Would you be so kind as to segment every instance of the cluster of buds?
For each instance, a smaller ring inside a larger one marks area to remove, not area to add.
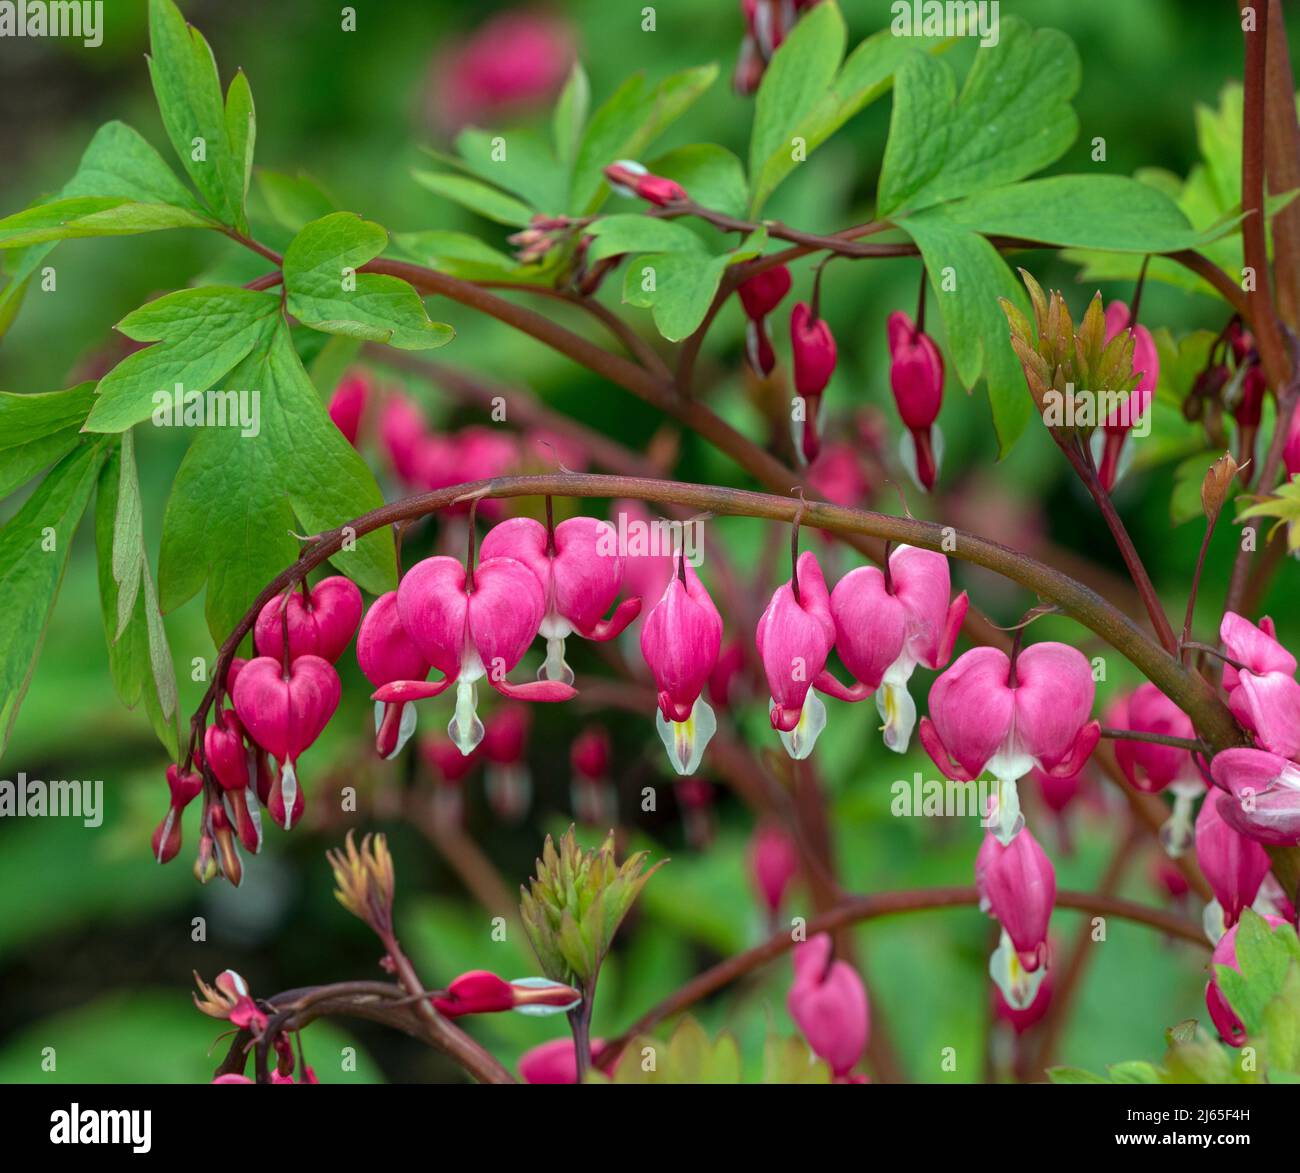
[[[767,66],[776,51],[786,38],[802,13],[815,6],[820,0],[741,0],[741,8],[745,22],[745,31],[733,80],[735,91],[743,97],[757,90]]]
[[[1055,900],[1056,884],[1053,865],[1031,832],[1023,829],[1006,845],[994,833],[987,834],[976,859],[976,881],[983,909],[998,921],[1002,929],[1000,943],[990,959],[989,973],[1011,1010],[1024,1011],[1033,1006],[1049,967],[1048,927]]]
[[[870,1012],[866,989],[859,974],[844,960],[832,960],[833,944],[829,934],[822,933],[797,946],[793,954],[794,979],[787,996],[787,1009],[814,1053],[827,1064],[837,1083],[863,1083],[866,1077],[851,1074],[865,1052],[870,1033]]]
[[[527,935],[547,979],[590,992],[616,931],[649,878],[663,863],[645,869],[648,852],[638,852],[620,864],[615,861],[613,833],[608,835],[598,850],[589,851],[579,847],[571,827],[561,838],[557,846],[549,835],[529,886],[522,891],[520,912]]]
[[[539,263],[558,245],[570,235],[578,222],[566,216],[554,216],[538,213],[531,218],[527,227],[509,236],[507,241],[516,249],[515,258],[520,265]]]
[[[306,799],[298,777],[298,759],[316,741],[338,707],[342,688],[333,665],[351,640],[361,616],[362,602],[358,588],[347,578],[333,576],[268,601],[253,626],[257,658],[231,660],[223,684],[233,706],[216,705],[213,723],[204,730],[202,762],[217,784],[205,793],[195,874],[204,883],[221,874],[237,887],[243,878],[239,847],[256,854],[263,844],[262,810],[287,831],[302,818]],[[154,834],[153,851],[160,864],[170,861],[181,847],[181,811],[204,790],[203,775],[174,765],[167,770],[170,797],[169,812]]]
[[[1022,269],[1021,274],[1033,304],[1034,327],[1008,298],[999,301],[1010,324],[1012,345],[1021,363],[1031,395],[1056,443],[1070,453],[1085,443],[1104,489],[1108,492],[1123,473],[1129,456],[1124,445],[1131,431],[1146,419],[1158,374],[1158,360],[1150,335],[1142,327],[1130,328],[1127,306],[1116,304],[1105,310],[1100,293],[1094,296],[1076,332],[1067,302],[1058,290],[1046,295],[1031,275]]]
[[[640,198],[658,207],[664,207],[689,201],[689,195],[679,184],[670,179],[650,173],[642,164],[629,160],[620,160],[605,167],[603,172],[613,191],[627,198]]]
[[[343,850],[332,849],[326,853],[336,883],[335,897],[344,908],[366,924],[383,940],[392,935],[392,915],[395,890],[395,874],[385,835],[365,835],[359,849],[349,831]]]
[[[928,493],[934,488],[942,458],[942,433],[935,424],[942,404],[944,380],[943,358],[936,344],[905,312],[897,311],[889,316],[887,327],[889,348],[891,356],[890,384],[900,417],[908,431],[902,442],[901,454],[904,465],[921,488]]]
[[[194,996],[196,1007],[206,1015],[229,1022],[238,1029],[246,1031],[259,1043],[263,1040],[269,1025],[266,1004],[260,1005],[250,992],[247,982],[234,970],[221,972],[210,987],[196,972],[194,976],[198,991]],[[293,1046],[285,1030],[278,1030],[269,1041],[276,1058],[275,1066],[269,1073],[269,1083],[274,1084],[295,1084],[294,1072],[297,1065]],[[254,1080],[239,1072],[229,1072],[214,1078],[213,1084],[252,1084]],[[315,1085],[318,1081],[314,1072],[303,1059],[299,1076],[302,1083]]]

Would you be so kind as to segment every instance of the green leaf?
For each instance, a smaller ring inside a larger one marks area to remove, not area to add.
[[[556,156],[567,171],[573,164],[586,122],[590,103],[590,87],[587,75],[580,62],[575,61],[565,86],[557,102],[552,121],[553,138]]]
[[[178,178],[159,153],[133,127],[118,121],[111,121],[99,128],[84,152],[76,173],[60,192],[61,197],[88,196],[114,196],[145,204],[162,204],[204,215],[204,209],[198,200]],[[205,217],[205,223],[211,225],[211,221]]]
[[[917,210],[986,188],[1014,182],[1059,159],[1075,138],[1079,124],[1069,101],[1079,86],[1081,65],[1071,39],[1056,30],[1032,31],[1023,21],[1009,16],[1001,22],[998,45],[980,49],[959,96],[954,72],[949,64],[917,53],[901,65],[895,76],[895,100],[879,183],[877,215],[891,217],[903,209]]]
[[[392,235],[392,243],[401,254],[421,264],[466,279],[513,280],[528,281],[536,266],[518,266],[510,256],[495,249],[479,238],[467,233],[438,230],[416,232]]]
[[[1079,1084],[1105,1084],[1110,1082],[1106,1078],[1083,1069],[1075,1067],[1059,1066],[1048,1069],[1047,1073],[1050,1081],[1054,1084],[1074,1085]]]
[[[982,376],[986,382],[1001,456],[1006,455],[1032,416],[1033,406],[1022,368],[1010,344],[1008,326],[997,299],[1006,298],[1027,315],[1030,308],[1022,286],[993,246],[983,237],[952,222],[948,208],[937,208],[899,220],[899,226],[909,233],[920,248],[944,325],[948,349],[954,370],[962,384],[970,391]],[[956,288],[944,289],[944,272],[949,269]]]
[[[722,275],[729,265],[760,255],[766,238],[765,232],[753,234],[735,251],[714,257],[703,251],[661,253],[646,255],[627,268],[624,283],[623,302],[652,309],[656,328],[668,341],[678,341],[688,336],[701,324],[718,289]]]
[[[191,227],[210,228],[211,220],[189,210],[161,204],[148,204],[111,196],[83,196],[57,200],[35,206],[0,220],[0,248],[14,248],[63,239],[137,234],[165,229]]]
[[[678,72],[652,87],[641,73],[632,76],[594,113],[583,134],[578,150],[570,185],[568,211],[576,216],[596,212],[608,193],[603,174],[604,167],[621,159],[637,159],[655,139],[711,86],[719,71],[715,64]]]
[[[1268,1004],[1283,991],[1291,968],[1300,958],[1300,949],[1295,930],[1286,924],[1272,931],[1267,922],[1251,909],[1246,909],[1238,923],[1235,942],[1237,968],[1221,965],[1214,966],[1220,990],[1244,1026],[1248,1036],[1258,1035],[1264,1028],[1264,1011]]]
[[[1275,1081],[1278,1072],[1300,1073],[1300,964],[1293,962],[1288,970],[1280,992],[1265,1005],[1261,1014],[1270,1081]]]
[[[164,126],[181,163],[211,208],[223,222],[247,231],[243,200],[253,139],[251,122],[252,104],[245,82],[241,88],[233,83],[230,111],[224,103],[215,59],[202,33],[187,24],[173,0],[150,0],[150,73]]]
[[[85,510],[105,453],[100,444],[86,443],[65,457],[45,478],[14,517],[0,529],[0,596],[4,601],[0,622],[0,755],[4,751],[30,680],[66,567],[74,533]]]
[[[733,153],[715,144],[696,144],[675,149],[651,161],[648,166],[651,172],[678,182],[699,204],[728,215],[744,217],[746,209],[748,190],[743,166]]]
[[[68,390],[26,395],[0,392],[0,497],[4,497],[71,451],[81,441],[81,429],[93,399],[93,384],[88,382]]]
[[[765,1041],[763,1077],[763,1084],[829,1084],[832,1080],[832,1074],[827,1065],[816,1057],[803,1039],[794,1037],[783,1037],[770,1033]]]
[[[1154,1064],[1144,1061],[1127,1061],[1107,1066],[1111,1082],[1119,1084],[1158,1084],[1162,1082],[1160,1070]]]
[[[414,350],[437,348],[449,342],[455,334],[450,326],[429,320],[420,296],[410,284],[395,277],[356,271],[383,251],[388,242],[387,230],[352,213],[338,212],[308,224],[293,240],[284,256],[283,273],[289,312],[307,325],[324,332],[387,343],[401,349]]]
[[[461,176],[417,170],[412,172],[414,179],[423,186],[437,195],[450,200],[487,219],[512,227],[524,227],[532,219],[533,211],[528,205],[480,181]]]
[[[245,74],[239,69],[228,88],[225,111],[226,127],[232,155],[235,163],[238,186],[235,192],[239,213],[242,218],[252,173],[256,135],[256,116],[251,90]]]
[[[264,202],[269,213],[281,225],[296,234],[308,223],[328,215],[335,210],[335,204],[315,180],[304,174],[294,176],[258,168],[255,174],[255,190]]]
[[[123,704],[132,709],[143,699],[146,712],[158,737],[174,761],[179,754],[177,684],[170,652],[145,551],[141,519],[141,502],[130,431],[114,447],[100,474],[96,505],[95,526],[100,596],[112,679]]]
[[[214,639],[220,643],[268,582],[296,558],[300,546],[293,533],[315,533],[341,525],[383,503],[371,471],[330,420],[319,395],[294,351],[287,324],[279,323],[268,345],[250,355],[229,377],[231,387],[260,389],[260,428],[255,436],[242,436],[239,429],[211,427],[200,430],[181,464],[165,513],[159,569],[161,607],[166,613],[188,600],[207,583],[205,613]],[[386,528],[358,539],[355,550],[341,552],[330,561],[368,592],[380,594],[396,586],[396,558],[391,531]]]
[[[170,293],[130,313],[117,328],[134,341],[159,343],[129,355],[99,381],[97,400],[85,427],[90,431],[119,432],[149,418],[163,398],[170,405],[174,388],[179,384],[186,393],[206,392],[268,337],[280,315],[279,295],[233,287],[212,286]]]
[[[457,136],[455,145],[460,157],[460,164],[483,181],[518,197],[531,207],[548,214],[558,214],[565,206],[567,195],[567,174],[557,160],[548,142],[533,131],[517,130],[499,134],[468,128]]]
[[[614,255],[650,252],[675,252],[707,254],[703,241],[696,233],[681,223],[635,214],[605,216],[590,225],[586,232],[595,238],[588,252],[589,261],[594,262]]]
[[[774,55],[765,72],[756,97],[755,112],[750,145],[749,170],[754,179],[754,206],[760,206],[766,193],[761,178],[770,161],[777,155],[791,156],[793,146],[791,140],[800,124],[823,100],[837,74],[847,44],[847,31],[837,3],[822,3],[802,17]]]
[[[1229,222],[1210,232],[1194,229],[1176,203],[1154,187],[1123,176],[1103,175],[1062,175],[991,189],[956,202],[948,209],[953,221],[983,234],[1013,236],[1053,245],[1141,253],[1167,253],[1200,246],[1217,236],[1234,230]]]
[[[776,53],[764,76],[758,93],[750,153],[752,191],[751,215],[757,215],[774,190],[808,155],[861,109],[888,91],[899,66],[919,51],[934,52],[946,47],[949,42],[932,38],[896,37],[888,28],[860,42],[840,68],[846,37],[843,20],[834,4],[824,3],[802,19]]]

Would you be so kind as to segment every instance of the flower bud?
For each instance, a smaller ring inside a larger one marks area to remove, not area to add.
[[[1211,465],[1203,480],[1201,490],[1201,501],[1205,516],[1212,523],[1216,521],[1229,494],[1240,467],[1230,453],[1225,453]]]
[[[941,408],[944,379],[944,363],[938,348],[932,339],[917,327],[906,313],[897,310],[888,319],[888,336],[891,355],[890,382],[901,420],[909,431],[912,449],[909,468],[914,464],[916,480],[925,491],[932,490],[937,479],[938,462],[932,437],[932,428]]]
[[[651,174],[641,164],[625,159],[604,167],[605,177],[615,191],[630,198],[639,197],[657,206],[663,207],[673,203],[689,200],[689,194],[673,180]]]

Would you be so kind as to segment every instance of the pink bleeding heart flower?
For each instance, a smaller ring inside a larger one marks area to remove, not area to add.
[[[1253,904],[1265,878],[1271,870],[1271,861],[1263,846],[1235,829],[1224,817],[1224,808],[1235,805],[1234,797],[1213,790],[1206,798],[1196,819],[1195,838],[1197,860],[1214,894],[1215,903],[1206,908],[1206,930],[1231,926],[1237,923],[1243,910]]]
[[[812,551],[806,551],[798,557],[794,578],[777,589],[757,625],[756,642],[771,694],[769,711],[772,727],[778,731],[788,754],[796,760],[808,757],[826,723],[826,708],[812,688],[848,701],[864,700],[871,692],[859,685],[851,689],[839,683],[824,667],[835,640],[836,629],[831,610],[830,597],[819,563]]]
[[[780,265],[769,268],[746,279],[737,289],[746,316],[753,321],[760,321],[774,311],[788,294],[792,286],[792,276],[787,266]]]
[[[775,367],[776,359],[766,319],[779,305],[791,288],[792,280],[789,268],[781,265],[756,274],[742,283],[737,291],[747,318],[746,348],[751,367],[763,376],[770,375]]]
[[[1131,449],[1126,446],[1127,435],[1148,415],[1159,376],[1159,355],[1152,336],[1146,327],[1138,325],[1133,328],[1133,372],[1140,377],[1136,387],[1100,421],[1092,436],[1093,458],[1098,467],[1098,476],[1103,488],[1109,493],[1125,471],[1131,458]],[[1105,313],[1105,343],[1109,344],[1123,331],[1129,329],[1130,308],[1122,301],[1113,301],[1107,307]]]
[[[870,1031],[870,1015],[867,994],[860,976],[846,961],[832,959],[832,941],[829,933],[820,933],[795,948],[793,955],[794,979],[787,997],[787,1009],[814,1053],[828,1065],[836,1079],[846,1078],[865,1053]]]
[[[362,621],[357,635],[356,652],[359,665],[369,681],[377,687],[401,680],[424,682],[431,669],[403,628],[398,610],[397,591],[391,591],[376,599]],[[391,759],[401,750],[415,731],[417,719],[415,706],[399,701],[386,703],[377,701],[375,708],[376,750],[382,758]]]
[[[216,721],[205,730],[204,741],[205,759],[222,788],[233,817],[237,836],[247,850],[256,854],[262,845],[262,830],[253,772],[255,768],[252,751],[246,746],[242,728],[234,709],[217,710]]]
[[[602,642],[616,637],[640,614],[640,598],[624,599],[609,620],[603,618],[622,587],[623,561],[618,552],[618,533],[609,523],[590,517],[575,517],[562,521],[549,536],[546,527],[533,519],[521,517],[498,523],[483,540],[481,551],[483,559],[501,556],[513,558],[531,569],[544,591],[546,608],[539,631],[547,643],[547,656],[538,678],[573,683],[574,675],[564,658],[566,637],[575,632],[584,638]]]
[[[1291,427],[1289,431],[1283,453],[1283,460],[1288,476],[1293,477],[1300,474],[1300,411],[1293,416]]]
[[[388,455],[394,471],[398,478],[408,485],[417,483],[420,468],[422,444],[426,436],[426,425],[422,413],[408,397],[398,392],[389,392],[384,401],[379,420],[380,441]]]
[[[1276,638],[1276,628],[1270,617],[1263,617],[1258,626],[1233,611],[1227,611],[1221,621],[1220,637],[1228,656],[1254,674],[1261,676],[1276,672],[1293,677],[1297,668],[1297,660]],[[1224,664],[1223,683],[1225,689],[1230,692],[1238,685],[1238,669],[1232,664]]]
[[[169,791],[169,810],[152,834],[152,848],[154,857],[160,865],[167,863],[177,855],[182,845],[182,815],[184,810],[203,790],[203,776],[198,772],[182,770],[177,764],[167,766],[166,775]]]
[[[541,978],[529,978],[510,983],[488,971],[476,970],[460,975],[450,983],[444,996],[433,998],[434,1007],[444,1016],[453,1018],[475,1013],[492,1013],[518,1009],[525,1013],[537,1014],[558,1013],[572,1008],[581,1001],[581,992],[564,984]]]
[[[1229,825],[1242,834],[1261,843],[1277,846],[1300,846],[1300,765],[1280,755],[1250,748],[1234,748],[1218,753],[1211,763],[1211,773],[1216,784],[1229,794],[1219,796],[1217,811]]]
[[[1230,658],[1243,666],[1240,670],[1233,664],[1225,664],[1223,682],[1228,694],[1229,709],[1242,725],[1253,733],[1259,746],[1265,750],[1290,758],[1300,757],[1300,684],[1295,680],[1296,660],[1276,639],[1273,622],[1266,617],[1258,627],[1236,613],[1227,612],[1221,624],[1220,637]]]
[[[628,595],[642,599],[659,599],[675,571],[671,544],[666,549],[657,536],[661,532],[656,521],[641,501],[620,501],[615,503],[611,516],[618,535],[618,548],[623,554],[623,581]]]
[[[1169,856],[1176,858],[1191,844],[1193,802],[1205,789],[1204,781],[1191,752],[1185,749],[1118,737],[1113,744],[1116,760],[1127,781],[1135,788],[1146,793],[1157,793],[1169,787],[1174,795],[1174,810],[1161,830],[1161,839]],[[1116,698],[1107,711],[1106,724],[1112,728],[1195,740],[1197,735],[1191,720],[1151,682],[1145,682],[1130,694]]]
[[[531,775],[524,759],[526,743],[532,719],[532,710],[525,704],[509,703],[498,707],[485,722],[485,732],[481,747],[486,762],[485,787],[490,806],[501,817],[514,822],[526,812],[531,799],[532,787]]]
[[[814,493],[823,500],[848,508],[858,508],[862,506],[871,490],[871,483],[863,466],[862,453],[858,446],[844,440],[823,445],[817,459],[807,470],[807,483]]]
[[[1247,1041],[1247,1034],[1243,1023],[1227,1001],[1219,987],[1218,966],[1225,966],[1240,972],[1236,951],[1236,939],[1240,926],[1233,924],[1219,940],[1212,953],[1210,967],[1211,977],[1206,988],[1206,999],[1207,1009],[1212,1022],[1224,1042],[1230,1046],[1241,1048]],[[1284,926],[1289,926],[1289,922],[1278,916],[1268,915],[1263,918],[1271,930],[1275,930]]]
[[[656,727],[677,773],[684,775],[694,774],[717,727],[712,707],[700,696],[713,670],[720,651],[723,626],[720,614],[696,573],[683,557],[660,599],[644,619],[641,635],[641,651],[654,677],[658,694]]]
[[[251,660],[240,672],[233,690],[234,708],[245,731],[279,764],[278,772],[270,791],[267,807],[274,821],[288,831],[299,819],[306,802],[297,777],[297,760],[318,738],[338,706],[342,687],[332,664],[315,655],[303,655],[292,661],[286,673],[279,660],[264,656]]]
[[[1079,651],[1061,643],[1043,642],[1021,650],[1014,662],[1000,649],[982,647],[966,652],[936,680],[929,697],[930,716],[921,720],[920,740],[939,769],[954,780],[974,780],[987,768],[998,781],[996,812],[990,812],[991,825],[1001,844],[1009,844],[1023,825],[1016,784],[1035,764],[1049,774],[1068,775],[1079,772],[1100,737],[1100,723],[1090,719],[1095,689],[1089,662]]]
[[[942,454],[942,436],[935,425],[942,403],[944,380],[944,362],[937,345],[905,312],[897,311],[889,316],[887,324],[888,343],[891,356],[890,377],[891,387],[900,416],[910,435],[904,441],[903,462],[922,489],[928,492],[935,486]]]
[[[726,709],[738,703],[747,692],[746,669],[746,649],[741,639],[734,639],[721,650],[709,680],[708,689],[709,696],[714,705]]]
[[[951,584],[948,560],[943,554],[901,545],[888,557],[888,577],[876,567],[859,567],[842,578],[831,593],[831,609],[835,624],[837,650],[847,669],[865,690],[875,692],[877,708],[883,722],[884,745],[900,754],[907,751],[916,719],[916,708],[907,686],[918,664],[937,670],[947,664],[968,608],[968,597],[964,591],[950,601]]]
[[[1002,941],[990,960],[990,974],[1012,1009],[1026,1009],[1031,1005],[1048,967],[1048,926],[1055,902],[1056,886],[1054,866],[1030,831],[1022,830],[1006,846],[993,834],[987,834],[976,859],[975,874],[982,908],[1000,922],[1003,932]]]
[[[525,1052],[519,1059],[518,1067],[521,1078],[528,1084],[577,1084],[577,1060],[574,1040],[569,1036],[549,1041]],[[604,1039],[592,1039],[590,1044],[593,1063],[600,1064],[608,1045]]]
[[[805,302],[798,302],[792,311],[790,322],[795,389],[804,402],[802,419],[796,422],[796,441],[807,463],[812,463],[817,458],[820,448],[818,420],[822,395],[836,367],[838,349],[828,322],[814,314],[812,306]]]
[[[629,160],[621,160],[604,167],[605,178],[615,192],[628,198],[641,198],[657,206],[663,207],[673,203],[689,200],[689,195],[680,185],[669,179],[649,173],[642,164]]]
[[[800,861],[796,846],[788,834],[774,823],[763,823],[756,829],[750,843],[749,854],[750,871],[757,891],[770,919],[774,920],[784,901],[788,889],[799,873]]]
[[[476,682],[483,679],[505,696],[528,701],[559,702],[577,695],[571,686],[554,680],[512,684],[507,675],[517,666],[538,633],[545,610],[545,596],[540,583],[529,568],[513,558],[499,557],[483,559],[469,576],[459,560],[438,555],[418,563],[403,578],[398,591],[398,611],[402,624],[422,658],[445,675],[441,681],[396,680],[379,688],[372,696],[385,704],[438,696],[454,683],[457,688],[456,709],[447,732],[463,754],[469,755],[483,738],[483,726],[477,715]]]
[[[598,780],[606,778],[609,772],[612,754],[609,736],[605,729],[599,726],[592,725],[584,728],[574,740],[570,750],[571,765],[576,774],[588,780]]]
[[[437,57],[430,72],[437,121],[448,134],[468,125],[495,126],[503,116],[527,106],[545,106],[561,89],[575,57],[575,34],[570,23],[545,13],[516,9],[501,12],[475,30],[467,39],[450,43]]]
[[[1000,987],[994,985],[993,993],[995,1012],[999,1019],[1009,1024],[1017,1035],[1022,1035],[1042,1020],[1050,1008],[1053,989],[1052,971],[1049,963],[1044,969],[1042,979],[1037,985],[1035,994],[1027,1007],[1019,1009],[1011,1005]]]
[[[371,394],[370,380],[363,372],[352,372],[345,376],[339,383],[330,399],[327,409],[331,419],[348,441],[356,448],[361,421]]]
[[[437,473],[426,475],[426,482],[431,489],[454,484],[485,480],[508,474],[517,469],[521,460],[521,449],[517,437],[497,427],[472,426],[460,430],[450,441],[452,460],[445,463],[441,472],[453,479],[444,481]],[[491,498],[483,498],[476,501],[477,514],[488,519],[496,519],[504,514],[504,502]],[[470,502],[463,502],[449,509],[453,513],[469,511]]]
[[[260,655],[279,659],[283,657],[283,634],[287,620],[291,660],[306,655],[317,656],[333,663],[341,656],[357,629],[364,608],[360,591],[354,582],[343,576],[330,576],[304,592],[297,591],[269,600],[259,613],[254,630],[255,644]]]
[[[1078,796],[1083,780],[1083,770],[1078,773],[1061,777],[1057,777],[1043,771],[1035,766],[1029,773],[1037,784],[1045,805],[1056,815],[1062,815]]]

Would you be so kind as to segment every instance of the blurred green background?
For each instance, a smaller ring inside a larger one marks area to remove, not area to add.
[[[194,810],[181,859],[161,870],[149,859],[148,834],[165,809],[164,758],[142,713],[123,710],[109,680],[89,523],[83,525],[30,691],[0,774],[105,780],[106,818],[97,832],[65,819],[0,825],[0,1081],[208,1079],[218,1026],[190,1006],[191,973],[239,969],[257,993],[376,974],[376,942],[334,903],[324,853],[348,823],[272,833],[238,893],[219,883],[202,890],[190,876]],[[504,4],[359,0],[357,32],[340,32],[339,5],[303,0],[187,0],[181,7],[211,42],[224,78],[242,65],[258,102],[258,164],[286,172],[307,171],[344,207],[399,231],[439,227],[478,231],[500,248],[506,231],[437,200],[409,178],[426,145],[444,146],[432,87],[437,50],[505,8]],[[1241,65],[1234,4],[1161,0],[1082,5],[1070,0],[1002,3],[1002,12],[1069,32],[1083,56],[1079,141],[1054,170],[1084,170],[1093,137],[1103,136],[1114,172],[1156,165],[1183,176],[1198,158],[1194,105],[1213,105]],[[686,843],[648,714],[612,714],[623,810],[634,839],[673,861],[653,879],[601,983],[594,1034],[616,1033],[696,969],[759,940],[764,931],[745,871],[750,815],[719,787],[716,842],[704,853]],[[147,82],[145,0],[111,0],[103,47],[0,40],[0,212],[11,213],[65,181],[97,125],[120,117],[170,156]],[[857,937],[877,1025],[887,1031],[909,1079],[957,1081],[984,1078],[987,1050],[1004,1061],[1009,1039],[989,1030],[988,921],[970,908],[870,924]],[[22,392],[62,388],[109,340],[112,325],[156,292],[184,286],[227,253],[198,234],[162,234],[61,246],[57,296],[33,292],[0,350],[0,388]],[[919,751],[899,760],[881,747],[870,716],[834,702],[820,757],[845,887],[861,892],[970,882],[980,832],[973,821],[892,818],[889,783],[932,769]],[[684,67],[719,60],[721,79],[655,148],[715,140],[744,156],[752,105],[728,88],[742,25],[734,0],[660,0],[653,34],[641,31],[641,0],[562,0],[549,10],[573,25],[597,103],[637,67],[657,78]],[[1032,429],[999,467],[985,400],[950,385],[941,422],[949,441],[945,482],[965,485],[966,526],[1002,539],[1032,534],[1052,552],[1098,560],[1111,576],[1123,568],[1045,433]],[[1094,958],[1057,1057],[1092,1069],[1125,1058],[1160,1058],[1164,1027],[1203,1013],[1204,953],[1113,921]],[[431,986],[478,966],[512,977],[536,971],[521,937],[494,944],[489,919],[426,840],[400,822],[364,819],[389,833],[398,870],[400,933]],[[445,360],[530,386],[557,408],[636,446],[658,425],[653,411],[534,343],[452,304],[429,306],[459,332]],[[827,398],[834,410],[874,405],[891,421],[884,322],[889,311],[914,305],[918,261],[832,265],[822,305],[840,340],[841,366]],[[810,230],[830,230],[868,219],[890,108],[886,98],[856,118],[781,188],[768,213]],[[469,828],[510,886],[527,878],[542,835],[569,822],[567,745],[588,713],[566,706],[538,714],[529,753],[539,805],[524,827],[502,827],[484,807],[480,773],[470,783]],[[323,1081],[456,1079],[451,1068],[406,1038],[348,1023],[310,1028],[306,1053]],[[1171,465],[1129,477],[1116,497],[1171,609],[1180,615],[1201,532],[1170,523]],[[1068,847],[1045,811],[1030,811],[1064,888],[1095,887],[1125,818],[1112,790],[1071,809]],[[368,717],[363,682],[350,653],[344,658],[344,706],[303,765],[306,788],[329,771],[371,787],[382,772],[365,758]],[[785,961],[700,1008],[708,1028],[735,1030],[752,1072],[770,1024],[787,1034]],[[705,355],[714,403],[742,427],[756,429],[739,379],[742,321],[734,305],[723,312]],[[186,440],[166,429],[141,429],[137,445],[150,547]],[[1223,325],[1220,303],[1156,285],[1143,298],[1143,321],[1176,333]],[[167,619],[186,713],[202,693],[188,667],[213,651],[197,599]],[[471,1026],[509,1064],[524,1048],[564,1032],[561,1021],[498,1016]],[[996,623],[1012,623],[1034,600],[961,567],[957,579]],[[733,467],[687,436],[677,471],[681,478],[743,484]],[[1216,539],[1202,597],[1205,624],[1213,625],[1235,541],[1226,526]],[[1080,311],[1090,290],[1073,286],[1076,269],[1043,252],[1022,260],[1045,284],[1065,285]],[[721,521],[712,530],[749,567],[763,539],[757,524]],[[842,5],[856,39],[888,24],[888,3],[848,0]],[[1159,902],[1145,845],[1121,890],[1137,900]],[[761,703],[742,718],[752,745],[775,745]],[[426,385],[410,383],[434,420],[462,420]],[[1294,596],[1300,576],[1289,561],[1275,582],[1273,609]],[[1077,642],[1088,633],[1050,618],[1034,634]],[[1137,682],[1129,668],[1111,656],[1105,692]],[[640,785],[659,784],[657,814],[636,815]],[[1058,912],[1053,935],[1070,942],[1078,916]],[[1283,639],[1300,637],[1300,618],[1278,614]],[[575,658],[580,677],[600,664],[584,647]],[[912,688],[920,704],[932,674],[920,671]],[[939,1067],[945,1047],[956,1047],[956,1071]],[[974,49],[962,44],[951,55],[962,70]],[[878,507],[897,509],[893,488],[883,488]],[[913,511],[929,516],[930,503],[910,494]],[[1132,293],[1116,282],[1106,298]]]

